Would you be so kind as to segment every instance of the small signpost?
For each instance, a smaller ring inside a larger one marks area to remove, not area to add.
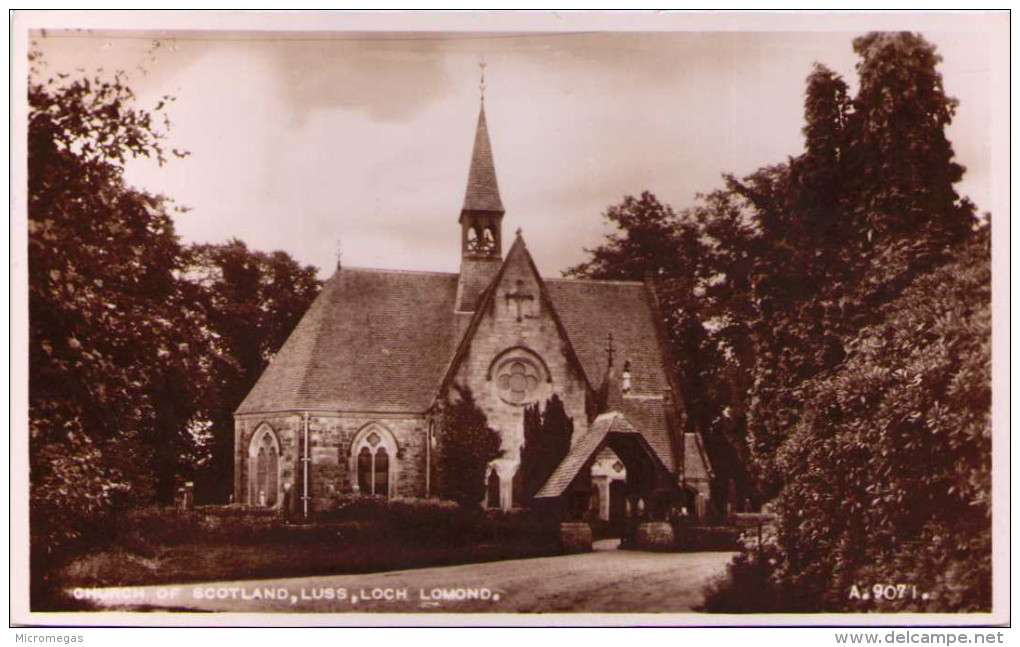
[[[179,512],[186,512],[192,509],[194,504],[194,483],[189,481],[183,483],[177,487],[175,494],[175,509]]]
[[[765,512],[758,513],[736,513],[733,518],[737,526],[742,528],[757,527],[758,552],[760,558],[762,550],[762,529],[764,525],[775,521],[776,517],[775,513]]]

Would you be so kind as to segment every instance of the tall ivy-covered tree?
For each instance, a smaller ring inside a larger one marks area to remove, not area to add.
[[[120,501],[137,501],[172,492],[174,474],[189,468],[202,451],[201,440],[189,427],[190,412],[210,373],[202,351],[208,342],[202,310],[196,307],[188,285],[180,280],[180,249],[166,199],[126,186],[122,169],[127,159],[142,156],[164,160],[159,124],[166,97],[153,112],[138,108],[123,76],[39,79],[38,67],[29,82],[28,163],[29,405],[32,565],[44,573],[48,559],[83,532],[84,526]]]
[[[776,533],[767,542],[764,562],[748,552],[733,570],[736,583],[716,601],[740,591],[767,591],[772,598],[758,600],[751,610],[986,610],[990,601],[990,344],[988,230],[977,225],[970,202],[960,199],[952,186],[962,175],[945,134],[956,104],[943,93],[934,47],[918,35],[882,33],[855,39],[860,89],[848,112],[840,108],[844,87],[820,68],[809,79],[805,154],[730,187],[750,205],[762,231],[762,248],[754,269],[755,375],[749,420],[754,453],[778,512]],[[915,583],[930,596],[868,603],[846,596],[853,585],[880,577]]]
[[[242,242],[236,239],[221,245],[196,245],[187,249],[185,254],[188,279],[195,285],[197,302],[202,304],[213,340],[210,358],[213,379],[202,400],[199,418],[211,439],[211,457],[198,475],[199,483],[196,496],[207,501],[226,502],[231,492],[234,444],[233,413],[253,386],[273,356],[278,351],[320,290],[315,268],[301,265],[284,252],[267,253],[251,250]]]
[[[768,491],[774,494],[783,482],[773,457],[806,405],[800,385],[815,375],[833,368],[844,360],[847,341],[863,327],[874,323],[883,305],[896,298],[915,277],[948,259],[948,251],[962,241],[975,223],[971,204],[958,198],[952,186],[962,176],[944,132],[956,104],[943,93],[934,47],[915,34],[870,34],[854,41],[862,60],[858,67],[860,91],[850,103],[845,82],[820,65],[809,75],[805,105],[805,153],[783,165],[762,170],[742,181],[730,180],[730,188],[748,202],[760,227],[763,248],[756,258],[753,289],[757,315],[754,319],[755,371],[749,426],[751,444]]]
[[[524,444],[521,450],[521,472],[524,503],[528,503],[546,482],[569,451],[574,429],[573,419],[568,416],[562,399],[555,393],[545,404],[543,411],[537,402],[527,407],[524,416]]]
[[[501,456],[499,433],[488,426],[487,417],[477,404],[470,389],[454,384],[450,395],[443,404],[439,417],[436,459],[437,492],[441,498],[452,500],[465,507],[471,508],[478,507],[484,498],[486,470],[489,462]]]
[[[955,113],[958,101],[947,96],[937,66],[941,59],[934,46],[918,34],[878,32],[854,39],[853,48],[861,59],[857,66],[859,90],[853,104],[853,114],[848,123],[851,139],[848,155],[853,174],[852,196],[858,225],[873,246],[889,238],[920,238],[927,248],[917,253],[938,254],[963,239],[973,226],[973,204],[959,198],[953,185],[962,179],[964,168],[954,160],[954,152],[945,132]]]

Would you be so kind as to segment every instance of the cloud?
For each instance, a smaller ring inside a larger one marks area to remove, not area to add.
[[[281,98],[287,101],[296,118],[301,121],[314,111],[338,108],[363,112],[371,119],[381,121],[407,121],[448,92],[451,83],[443,66],[443,46],[439,41],[419,40],[403,40],[323,38],[309,41],[283,40],[265,42],[262,46],[273,60]]]
[[[478,61],[487,61],[486,107],[501,192],[506,206],[506,243],[520,225],[543,273],[553,275],[584,258],[583,247],[597,245],[605,230],[600,213],[626,196],[648,189],[679,209],[692,204],[695,194],[720,187],[722,172],[743,175],[801,152],[803,84],[815,60],[831,66],[852,83],[855,75],[850,33],[616,33],[477,36],[432,34],[363,36],[317,35],[306,41],[291,33],[254,37],[165,34],[152,61],[152,36],[50,38],[42,45],[55,70],[83,65],[130,66],[148,61],[149,71],[132,82],[143,106],[165,93],[174,94],[170,146],[191,150],[192,156],[161,168],[142,161],[129,167],[131,182],[173,197],[195,210],[177,221],[184,240],[219,242],[237,236],[259,249],[281,249],[330,273],[337,239],[343,242],[347,264],[395,268],[456,271],[459,263],[459,216],[478,108]],[[947,91],[962,100],[950,137],[969,172],[961,188],[984,209],[989,203],[989,53],[974,35],[936,34]]]

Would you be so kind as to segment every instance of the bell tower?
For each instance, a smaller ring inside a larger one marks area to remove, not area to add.
[[[462,260],[456,310],[460,312],[473,312],[481,295],[497,274],[502,260],[502,220],[505,213],[499,192],[488,131],[484,103],[484,75],[481,87],[483,91],[465,197],[460,215]]]
[[[505,212],[500,198],[483,102],[479,115],[465,198],[459,220],[462,231],[462,258],[501,258],[501,222]]]

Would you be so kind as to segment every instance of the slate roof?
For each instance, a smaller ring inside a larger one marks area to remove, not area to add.
[[[567,455],[536,495],[536,498],[550,498],[560,496],[569,486],[588,462],[599,450],[609,433],[633,433],[642,435],[665,465],[672,471],[675,463],[669,450],[669,436],[656,437],[649,433],[650,429],[665,428],[664,422],[660,425],[647,418],[643,419],[639,416],[661,416],[663,403],[647,400],[639,404],[633,400],[625,399],[624,406],[628,413],[612,412],[601,414],[593,422],[588,432],[573,445]],[[712,469],[698,433],[685,433],[684,477],[689,480],[707,480],[712,478]]]
[[[457,298],[457,310],[463,312],[473,312],[477,310],[485,291],[499,272],[502,265],[501,259],[475,258],[464,259],[462,266],[462,275],[459,284],[459,292]]]
[[[594,385],[600,384],[606,367],[606,343],[608,334],[612,332],[617,366],[622,367],[625,360],[631,360],[632,393],[661,395],[669,386],[664,371],[665,360],[658,339],[650,297],[644,283],[638,282],[584,280],[580,279],[545,279],[546,289],[562,321],[590,383]]]
[[[463,209],[463,211],[485,211],[503,213],[504,211],[499,192],[492,152],[483,104],[480,110],[477,126]]]
[[[675,470],[676,463],[667,422],[665,416],[665,402],[661,399],[643,399],[624,397],[622,401],[622,412],[635,427],[640,430],[648,443],[665,466],[671,471]]]
[[[706,454],[699,435],[695,433],[685,433],[685,470],[684,474],[685,478],[693,480],[702,479],[706,480],[711,479],[713,475],[711,465]]]
[[[243,413],[295,410],[314,410],[393,413],[425,411],[431,404],[457,349],[461,328],[456,321],[458,274],[343,268],[334,275],[236,412]],[[632,396],[622,399],[622,412],[637,427],[665,466],[673,471],[677,465],[661,396],[669,386],[664,370],[665,358],[658,342],[650,296],[643,283],[565,279],[544,279],[545,288],[590,384],[598,385],[605,369],[606,335],[612,331],[618,364],[631,360]],[[578,443],[591,442],[588,432]],[[485,290],[477,286],[480,299]]]
[[[343,268],[332,277],[239,408],[237,413],[302,409],[377,412],[423,412],[429,407],[457,343],[454,308],[458,279],[456,274],[392,271]]]
[[[609,412],[598,416],[592,423],[587,433],[580,438],[571,448],[567,455],[540,490],[536,493],[535,498],[549,498],[561,495],[575,478],[586,463],[600,447],[610,432],[639,434],[623,414],[616,412]]]

